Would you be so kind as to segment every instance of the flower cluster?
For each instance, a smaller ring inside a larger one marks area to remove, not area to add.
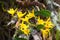
[[[51,32],[50,31],[54,26],[52,22],[51,21],[50,17],[46,20],[48,21],[45,21],[44,29],[41,29],[43,36],[44,37],[49,35],[47,34]]]
[[[34,25],[36,25],[36,28],[40,28],[39,29],[39,31],[40,29],[43,35],[43,37],[47,35],[49,35],[47,34],[51,31],[49,30],[52,29],[54,25],[53,24],[51,21],[50,17],[46,18],[48,19],[46,20],[41,19],[41,16],[36,16],[33,8],[32,11],[27,10],[29,11],[28,12],[24,12],[24,13],[21,11],[17,11],[18,9],[16,7],[15,11],[13,8],[10,9],[6,11],[13,16],[15,15],[13,14],[16,14],[18,18],[19,21],[20,19],[19,23],[20,21],[19,25],[19,29],[23,32],[24,32],[24,34],[28,35],[30,33],[30,29],[29,29],[31,24],[33,23],[30,23],[35,21]],[[41,28],[40,27],[40,26],[37,25],[43,25],[45,27]],[[33,18],[34,18],[34,19],[33,20]],[[31,21],[30,22],[30,20],[31,20]],[[21,21],[23,22],[20,22]],[[33,25],[32,24],[32,26],[33,26]],[[37,26],[38,26],[38,27],[37,27]]]

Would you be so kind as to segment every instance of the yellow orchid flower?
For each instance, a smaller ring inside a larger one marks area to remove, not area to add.
[[[39,15],[37,21],[38,26],[40,24],[44,24],[45,21],[42,19],[41,20]]]
[[[41,29],[41,30],[43,37],[47,37],[50,31],[50,29]]]
[[[17,11],[18,18],[20,18],[26,14],[26,12],[24,13],[20,12],[22,11]]]
[[[49,17],[45,23],[45,28],[53,28],[54,25],[53,24],[50,19]]]
[[[29,26],[28,26],[22,22],[20,25],[21,28],[27,29]]]
[[[29,10],[28,13],[26,16],[29,18],[35,17],[34,12],[34,8],[31,13]]]
[[[27,21],[25,22],[29,23],[29,18],[25,16],[25,18],[21,18],[22,20],[23,21]]]
[[[11,8],[8,10],[6,11],[13,16],[17,10],[17,7],[15,10],[12,8]]]
[[[28,29],[24,30],[23,31],[25,35],[26,33],[27,37],[30,32],[30,30]]]
[[[30,31],[28,28],[28,27],[30,27],[25,24],[23,24],[23,21],[21,25],[20,23],[20,30],[24,32],[24,34],[28,35]]]

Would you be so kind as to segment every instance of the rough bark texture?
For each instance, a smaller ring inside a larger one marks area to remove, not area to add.
[[[54,0],[56,3],[60,4],[60,0]]]

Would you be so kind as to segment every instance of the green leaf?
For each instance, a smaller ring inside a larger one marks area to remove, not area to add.
[[[40,15],[39,11],[35,11],[35,16]]]
[[[26,40],[28,39],[20,38],[20,40]]]
[[[19,34],[24,34],[24,32],[20,30],[18,30]]]
[[[16,40],[20,40],[17,36],[13,39]]]
[[[35,11],[35,15],[37,16],[38,15],[45,17],[50,17],[51,13],[50,11],[45,9],[41,9],[40,11]]]
[[[40,25],[42,24],[38,25],[37,24],[37,29],[38,31],[43,28],[44,28],[44,25]]]
[[[16,36],[14,40],[28,40],[24,38],[19,38]]]
[[[50,11],[46,10],[44,10],[44,9],[40,11],[40,14],[45,17],[49,17],[51,15]]]

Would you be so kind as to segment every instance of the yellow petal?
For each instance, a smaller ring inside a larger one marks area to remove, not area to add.
[[[25,18],[21,18],[22,20],[23,21],[27,21],[25,22],[29,23],[29,18],[25,16]]]
[[[47,29],[52,28],[54,27],[54,26],[49,17],[46,22],[45,20],[45,28],[49,28]]]
[[[26,16],[29,18],[35,17],[34,12],[34,10],[30,11],[32,12],[28,11],[28,14]]]
[[[41,30],[43,37],[48,37],[48,33],[51,31],[48,29],[44,29],[46,30],[42,29]]]
[[[15,10],[12,8],[11,8],[8,10],[6,11],[13,16],[17,10],[17,7]]]
[[[28,35],[30,31],[28,28],[30,27],[22,22],[22,24],[20,24],[20,29],[23,33],[24,31],[24,34]]]
[[[17,11],[18,18],[19,18],[23,17],[26,13],[27,12],[23,13],[21,11]]]
[[[25,31],[24,29],[24,34],[28,35],[30,32],[29,28],[28,30],[27,28]]]
[[[20,25],[20,28],[28,29],[29,27],[29,25],[24,24],[24,23],[23,21]]]
[[[37,21],[38,26],[40,24],[44,24],[45,22],[42,18],[41,20],[39,15]]]

